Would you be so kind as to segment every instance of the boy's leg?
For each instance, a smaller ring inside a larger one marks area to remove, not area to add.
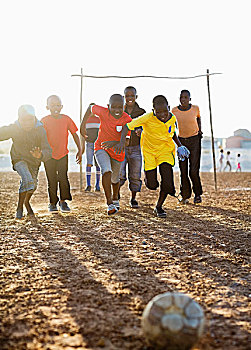
[[[60,201],[63,202],[66,200],[72,200],[72,197],[70,191],[70,185],[68,177],[68,155],[67,155],[62,158],[58,160],[57,161],[58,180],[59,184],[60,194]]]
[[[111,180],[113,191],[113,193],[112,197],[113,201],[116,201],[116,205],[119,210],[119,201],[118,203],[119,197],[120,179],[120,175],[122,162],[120,162],[116,160],[111,158],[111,167],[112,169]]]
[[[26,162],[24,161],[19,161],[21,162],[17,162],[14,166],[14,168],[18,173],[21,177],[19,192],[19,197],[17,209],[16,218],[21,219],[23,215],[23,207],[27,191],[33,191],[36,187],[36,183],[35,183],[29,168]]]
[[[158,201],[156,205],[156,208],[162,208],[162,206],[168,194],[172,196],[176,195],[175,194],[175,191],[173,175],[173,169],[171,165],[165,162],[161,164],[160,163],[159,168],[161,179],[160,190],[159,197]]]
[[[45,162],[45,167],[46,175],[48,183],[48,188],[49,200],[51,205],[56,205],[59,199],[57,195],[58,182],[57,173],[57,160],[52,158]]]
[[[111,180],[112,169],[111,166],[111,159],[108,153],[104,150],[101,149],[96,152],[96,158],[99,165],[101,169],[102,177],[102,184],[104,189],[107,205],[109,205],[113,203],[112,199]]]
[[[157,168],[154,169],[145,171],[145,184],[147,188],[151,190],[155,190],[159,187],[159,183],[157,179]]]
[[[95,187],[95,191],[98,191],[99,193],[100,189],[100,168],[97,162],[95,155],[94,156],[94,161],[96,169],[96,180]]]
[[[134,207],[138,207],[138,204],[136,200],[136,194],[141,191],[142,182],[141,179],[142,159],[141,153],[140,146],[133,146],[130,148],[130,152],[128,155],[128,172],[129,184],[129,188],[131,191],[131,206]]]
[[[102,185],[104,189],[107,205],[109,205],[113,203],[112,197],[111,182],[111,171],[107,171],[109,172],[105,172],[102,176]]]
[[[29,169],[31,173],[32,177],[34,181],[34,185],[35,187],[33,191],[28,191],[26,194],[25,200],[24,202],[28,215],[32,216],[34,213],[30,204],[30,199],[37,187],[37,181],[39,168],[37,167],[33,167],[29,166]]]
[[[127,179],[126,169],[127,167],[128,162],[127,157],[128,157],[128,153],[127,151],[128,147],[126,147],[125,150],[125,156],[124,161],[121,162],[120,175],[120,187],[122,187],[126,181]]]
[[[180,175],[180,192],[183,199],[184,200],[189,199],[191,196],[192,191],[191,188],[191,184],[188,175],[188,161],[189,161],[186,157],[184,161],[179,161]],[[180,137],[180,142],[189,149],[190,153],[191,152],[190,148],[190,144],[188,140]]]
[[[93,165],[94,147],[94,143],[90,142],[86,142],[86,182],[87,186],[85,190],[86,192],[91,191],[91,169]]]
[[[200,169],[201,148],[201,138],[198,136],[191,138],[190,145],[190,154],[189,158],[190,164],[189,175],[191,179],[193,186],[193,191],[195,195],[195,197],[201,196],[203,192],[199,173]]]

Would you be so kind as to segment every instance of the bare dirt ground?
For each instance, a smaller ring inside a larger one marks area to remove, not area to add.
[[[0,265],[1,274],[0,303],[0,348],[4,350],[39,349],[57,350],[110,349],[147,349],[140,327],[142,311],[149,300],[157,294],[167,291],[178,291],[186,293],[195,299],[204,309],[207,320],[205,334],[195,349],[250,349],[249,309],[250,293],[248,282],[250,262],[248,255],[250,226],[251,173],[222,173],[218,175],[218,193],[214,191],[213,174],[203,173],[202,177],[204,188],[203,203],[199,205],[190,204],[182,207],[175,198],[168,198],[165,205],[168,215],[165,220],[154,217],[152,211],[158,194],[144,188],[138,197],[141,207],[137,210],[129,208],[129,193],[126,186],[122,187],[121,212],[113,217],[107,217],[103,194],[78,192],[79,174],[70,174],[73,197],[71,213],[49,215],[47,211],[48,202],[45,175],[40,172],[39,187],[31,202],[37,214],[35,219],[14,220],[19,178],[16,173],[0,173],[0,198],[1,242]],[[178,174],[174,174],[178,189]]]

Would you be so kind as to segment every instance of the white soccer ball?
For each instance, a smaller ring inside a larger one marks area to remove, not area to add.
[[[188,350],[192,348],[194,344],[198,341],[202,334],[204,329],[205,320],[204,313],[200,305],[187,295],[175,292],[173,293],[167,292],[154,297],[146,306],[142,316],[142,328],[148,344],[156,349],[175,350]]]

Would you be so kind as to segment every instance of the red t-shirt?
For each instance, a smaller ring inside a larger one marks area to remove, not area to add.
[[[93,105],[91,110],[93,114],[99,116],[100,120],[100,127],[98,137],[95,143],[95,151],[102,149],[101,143],[107,141],[120,141],[121,136],[121,132],[124,125],[131,121],[132,119],[127,113],[123,112],[122,116],[118,119],[117,119],[111,115],[109,109],[97,105]],[[112,148],[106,150],[110,156],[114,159],[119,161],[123,161],[125,156],[124,152],[119,153],[121,154],[116,154]]]
[[[68,148],[68,140],[69,130],[73,134],[77,132],[78,130],[77,126],[69,116],[62,114],[60,118],[55,118],[50,115],[42,118],[41,121],[42,122],[47,134],[48,141],[52,149],[52,158],[56,159],[60,159],[69,153]]]

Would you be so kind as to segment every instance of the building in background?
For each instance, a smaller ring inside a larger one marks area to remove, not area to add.
[[[231,136],[226,139],[226,148],[251,148],[251,133],[246,129],[239,129],[234,132],[234,136]]]

